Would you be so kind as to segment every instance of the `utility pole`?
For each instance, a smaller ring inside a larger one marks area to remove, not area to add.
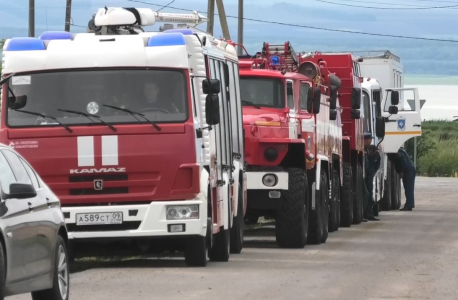
[[[35,0],[29,0],[29,29],[28,36],[30,37],[34,37],[35,35]]]
[[[220,22],[223,34],[224,39],[227,40],[231,40],[228,27],[227,20],[225,12],[224,5],[222,0],[216,0]]]
[[[71,18],[71,12],[72,0],[67,0],[66,5],[65,25],[65,30],[66,32],[70,32]]]
[[[215,0],[208,0],[208,4],[207,15],[208,19],[207,26],[207,33],[210,33],[208,34],[213,35],[214,19],[215,4]]]
[[[244,11],[243,13],[244,7],[243,0],[239,0],[238,3],[238,44],[241,45],[243,45],[243,19]],[[239,45],[237,50],[239,56],[243,55],[243,48],[240,46]]]

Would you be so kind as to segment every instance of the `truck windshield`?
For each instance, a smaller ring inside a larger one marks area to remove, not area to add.
[[[284,85],[282,81],[277,79],[268,79],[262,78],[244,77],[246,78],[241,77],[240,83],[241,87],[241,94],[242,104],[246,106],[251,105],[280,108],[284,108],[285,104]]]
[[[110,69],[108,70],[84,70],[26,74],[16,75],[9,81],[9,86],[15,96],[27,95],[26,105],[20,109],[55,117],[61,123],[69,126],[74,125],[98,124],[105,126],[101,123],[93,123],[86,117],[68,111],[86,112],[90,115],[95,115],[108,124],[143,123],[156,123],[183,122],[188,119],[188,107],[186,78],[184,73],[178,70],[136,69]],[[8,109],[7,122],[9,127],[56,126],[56,124],[42,117]],[[106,106],[113,106],[141,113],[146,118],[133,118],[131,114],[126,111],[113,109]]]

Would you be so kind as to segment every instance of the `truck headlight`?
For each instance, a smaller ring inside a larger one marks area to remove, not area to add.
[[[193,219],[198,219],[199,217],[199,205],[174,205],[172,206],[166,206],[166,219],[169,220],[174,220]]]
[[[277,176],[273,174],[267,174],[263,176],[262,180],[263,184],[267,187],[273,187],[277,184],[278,180]]]

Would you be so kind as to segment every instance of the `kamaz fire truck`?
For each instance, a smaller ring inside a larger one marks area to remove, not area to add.
[[[364,138],[365,122],[364,109],[361,104],[361,76],[359,63],[356,57],[349,53],[326,53],[316,52],[310,55],[312,60],[317,63],[321,61],[326,61],[328,70],[340,78],[342,83],[339,89],[339,101],[342,108],[342,125],[343,177],[343,184],[341,201],[340,206],[340,225],[344,227],[348,227],[352,224],[359,224],[362,220],[363,216],[364,184],[363,180],[364,174]]]
[[[401,206],[401,189],[400,176],[396,173],[391,156],[410,138],[421,135],[421,107],[417,88],[403,88],[404,80],[403,67],[399,57],[388,51],[372,51],[363,54],[358,52],[361,62],[361,74],[365,76],[363,84],[363,104],[366,116],[370,116],[367,122],[367,130],[375,136],[374,144],[378,145],[382,160],[381,167],[374,179],[374,189],[373,194],[375,203],[374,212],[380,209],[384,210],[397,209]]]
[[[69,238],[76,256],[88,252],[102,242],[105,256],[115,247],[109,247],[110,242],[127,242],[145,251],[168,250],[184,249],[186,264],[194,266],[205,266],[208,258],[214,261],[227,261],[230,253],[239,253],[242,249],[246,189],[238,61],[234,46],[192,28],[182,28],[158,32],[144,32],[142,26],[152,25],[158,20],[196,25],[204,18],[196,13],[190,15],[157,13],[147,9],[123,8],[105,8],[99,10],[89,24],[88,33],[45,32],[38,38],[14,38],[6,41],[3,53],[2,107],[0,141],[16,149],[27,158],[54,192],[60,197],[69,232]]]
[[[248,196],[247,219],[256,221],[260,216],[275,218],[276,240],[280,247],[303,248],[307,242],[315,244],[325,242],[329,231],[337,230],[339,223],[338,207],[340,202],[342,141],[340,107],[337,97],[340,80],[328,71],[325,61],[314,63],[297,55],[289,42],[279,45],[265,43],[261,52],[254,56],[246,55],[240,58],[241,97],[243,106],[243,116],[248,183]]]

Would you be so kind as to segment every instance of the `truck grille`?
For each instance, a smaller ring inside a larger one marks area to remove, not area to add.
[[[74,189],[70,189],[69,191],[70,195],[93,195],[114,194],[125,194],[129,192],[129,191],[128,187],[115,187],[113,188],[105,188],[102,190],[96,190],[93,188]]]
[[[98,175],[94,175],[74,176],[69,176],[69,182],[93,182],[94,180],[115,181],[124,181],[128,180],[128,175],[126,174],[116,174],[108,175],[104,174],[100,174]]]
[[[141,221],[132,221],[128,222],[124,222],[123,224],[101,225],[91,225],[79,226],[75,224],[67,224],[67,227],[68,231],[73,232],[89,232],[110,231],[136,230],[140,227]]]

